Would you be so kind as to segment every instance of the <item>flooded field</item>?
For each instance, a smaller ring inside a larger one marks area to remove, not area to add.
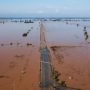
[[[60,74],[59,79],[61,80],[58,82],[62,82],[62,81],[67,85],[65,86],[78,89],[85,90],[90,90],[90,59],[90,30],[89,25],[90,27],[90,22],[73,22],[73,21],[71,22],[48,22],[44,23],[44,24],[46,28],[46,39],[50,48],[51,48],[53,54],[53,58],[52,62],[54,67]],[[76,24],[78,23],[78,25]]]
[[[11,20],[9,20],[4,23],[0,23],[0,90],[40,90],[39,84],[40,82],[40,35],[40,25],[39,21],[34,21],[34,23],[15,22],[11,22]],[[78,21],[77,22],[73,21],[69,22],[71,21],[65,22],[67,21],[44,21],[43,24],[45,28],[45,35],[47,44],[51,51],[52,59],[52,64],[56,71],[58,71],[60,74],[59,79],[59,83],[64,82],[68,88],[74,88],[84,90],[90,90],[90,54],[90,22]]]
[[[39,90],[39,84],[40,64],[39,46],[39,36],[40,38],[39,31],[39,24],[38,22],[32,23],[28,23],[28,24],[21,22],[23,23],[18,23],[7,21],[9,22],[3,23],[5,24],[0,24],[0,90]],[[28,32],[28,35],[24,37],[23,34]]]

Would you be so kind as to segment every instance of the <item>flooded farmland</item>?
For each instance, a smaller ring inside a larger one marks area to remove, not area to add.
[[[10,20],[9,20],[4,23],[0,23],[0,90],[40,90],[39,83],[40,85],[40,21],[34,21],[34,23],[14,22],[13,22]],[[54,21],[44,21],[41,23],[43,23],[45,30],[45,36],[47,44],[50,50],[52,57],[52,61],[51,59],[52,64],[56,71],[60,73],[59,79],[59,83],[64,82],[65,82],[66,85],[68,89],[67,90],[70,88],[77,88],[74,90],[79,90],[77,89],[84,90],[89,90],[90,88],[90,41],[90,22],[80,21]]]
[[[28,24],[21,22],[23,23],[17,22],[18,23],[9,21],[2,24],[0,24],[0,90],[40,90],[38,89],[39,87],[39,65],[40,67],[39,62],[40,58],[39,51],[39,24],[38,22],[32,23],[28,23]],[[27,37],[23,37],[23,34],[27,32],[29,31]]]
[[[55,68],[60,74],[59,78],[61,83],[61,81],[64,81],[67,86],[70,87],[79,89],[84,90],[89,90],[90,88],[90,68],[90,37],[90,30],[89,25],[90,27],[90,22],[84,22],[82,21],[76,22],[72,21],[73,22],[48,22],[44,23],[46,30],[46,39],[50,48],[51,48],[53,57],[52,61],[53,65]],[[78,23],[79,26],[77,26],[77,23]],[[86,33],[87,35],[84,34]],[[86,37],[87,36],[89,37]]]

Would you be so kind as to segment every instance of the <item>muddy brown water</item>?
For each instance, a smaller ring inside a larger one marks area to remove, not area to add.
[[[90,66],[90,46],[89,41],[90,43],[90,38],[89,36],[87,40],[86,40],[84,36],[84,26],[87,25],[89,27],[90,23],[90,22],[68,22],[68,24],[67,24],[64,22],[49,22],[51,21],[44,23],[44,24],[46,28],[46,39],[48,43],[51,48],[53,55],[53,59],[52,61],[53,65],[57,71],[61,74],[59,78],[61,83],[61,81],[65,81],[67,87],[77,88],[83,90],[90,90],[90,68],[89,70]],[[90,28],[89,28],[87,28],[88,36],[90,35]],[[78,26],[77,28],[76,23],[80,23],[78,24],[82,26]]]
[[[39,30],[39,26],[38,22],[36,22],[32,24],[18,23],[11,22],[7,22],[4,24],[0,24],[0,90],[39,90],[39,79],[40,63],[39,46],[39,37],[40,39]],[[30,31],[27,37],[22,37],[22,34],[28,31],[29,29]],[[32,28],[33,26],[33,30]]]
[[[0,90],[40,90],[39,86],[40,78],[40,54],[39,50],[40,44],[40,30],[39,23],[40,22],[36,21],[33,23],[26,24],[22,22],[22,23],[16,22],[18,23],[8,21],[3,24],[0,23]],[[60,73],[61,73],[60,77],[59,77],[61,81],[65,81],[68,87],[77,88],[79,88],[85,90],[89,90],[90,88],[90,63],[90,37],[86,40],[85,41],[84,33],[83,29],[86,24],[88,26],[87,30],[88,36],[90,36],[90,27],[89,29],[90,22],[68,22],[68,24],[65,23],[67,22],[58,22],[46,21],[48,22],[44,22],[45,30],[46,30],[45,33],[47,43],[49,47],[53,47],[54,48],[54,52],[52,48],[51,49],[53,56],[52,63],[56,70]],[[25,33],[29,30],[30,30],[29,35],[28,33],[27,37],[22,37],[23,33]],[[77,28],[77,23],[82,26],[79,26]],[[61,60],[63,63],[60,62],[60,58]]]

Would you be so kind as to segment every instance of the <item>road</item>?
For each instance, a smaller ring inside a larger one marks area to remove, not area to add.
[[[43,25],[41,22],[40,33],[40,47],[41,59],[40,63],[41,67],[40,66],[41,70],[41,76],[40,85],[42,89],[43,90],[50,90],[51,84],[52,82],[51,77],[52,73],[51,72],[51,68],[50,55],[49,50],[48,50],[45,38],[45,30]]]

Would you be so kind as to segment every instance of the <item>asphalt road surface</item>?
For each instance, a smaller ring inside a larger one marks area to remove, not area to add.
[[[43,24],[41,22],[40,33],[40,47],[41,59],[40,64],[41,62],[41,68],[40,66],[41,70],[41,78],[40,85],[42,89],[46,89],[46,90],[50,89],[51,83],[52,83],[51,80],[51,66],[50,57],[49,50],[48,50],[45,38],[45,32]]]

